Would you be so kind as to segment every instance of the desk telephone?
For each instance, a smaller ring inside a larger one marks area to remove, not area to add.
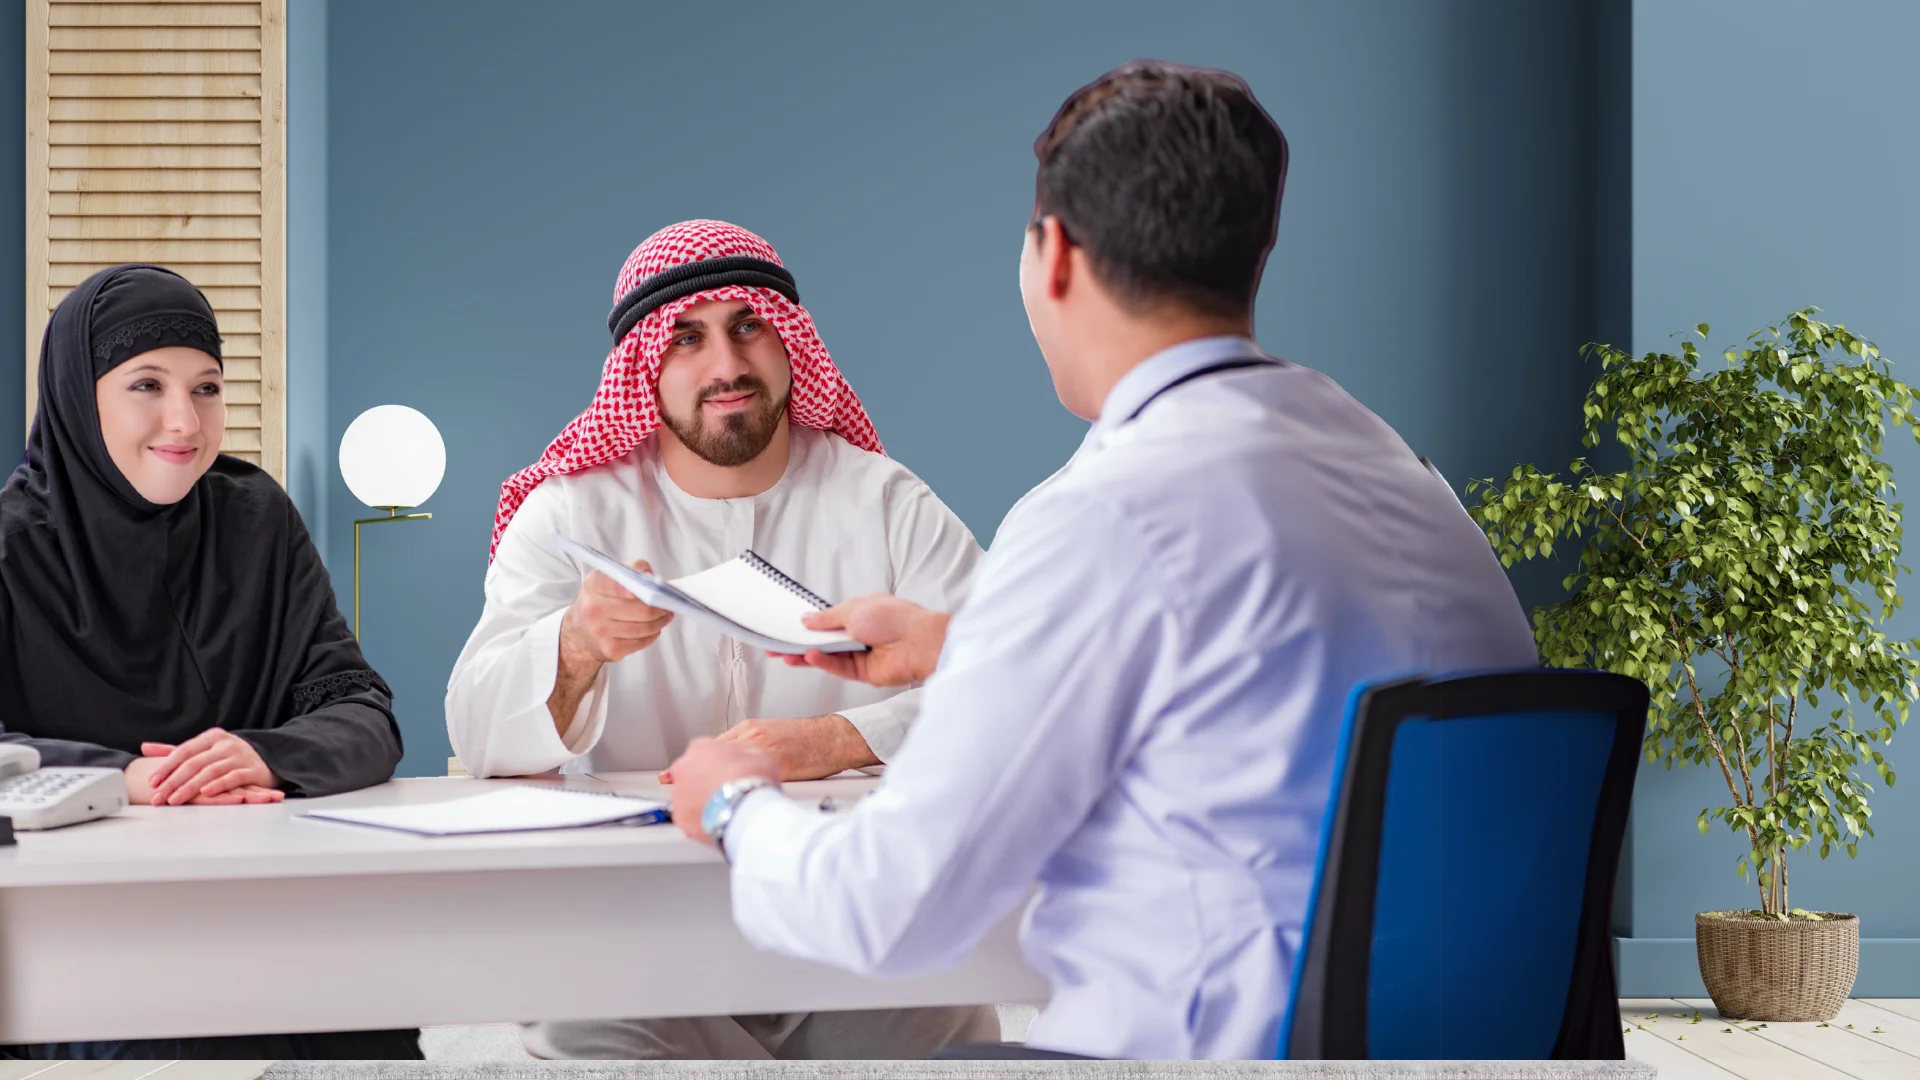
[[[116,814],[127,806],[124,775],[119,769],[87,767],[59,767],[39,768],[40,754],[32,747],[0,743],[0,816],[11,818],[13,830],[45,830]]]

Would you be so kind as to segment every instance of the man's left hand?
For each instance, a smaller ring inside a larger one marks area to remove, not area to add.
[[[881,764],[861,734],[843,715],[831,714],[826,716],[800,719],[748,719],[719,735],[716,742],[760,750],[772,756],[778,764],[780,781],[821,779],[841,772]],[[678,776],[677,767],[661,773],[662,783],[674,784]]]
[[[718,788],[729,781],[757,776],[779,783],[781,770],[772,755],[738,741],[726,742],[709,738],[696,738],[668,770],[673,775],[672,804],[673,821],[688,837],[701,842],[710,842],[701,827],[701,819],[707,803]]]

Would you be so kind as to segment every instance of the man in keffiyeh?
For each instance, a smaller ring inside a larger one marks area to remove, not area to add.
[[[898,749],[917,712],[920,691],[888,692],[787,667],[716,631],[647,606],[597,572],[588,573],[556,547],[556,532],[670,578],[706,570],[751,549],[830,600],[888,591],[941,611],[959,604],[981,551],[967,529],[924,483],[885,454],[861,403],[828,356],[790,274],[764,239],[732,224],[695,219],[662,229],[634,250],[619,274],[609,326],[614,341],[595,399],[532,464],[502,485],[482,615],[451,675],[445,707],[452,746],[474,776],[662,770],[697,736],[716,736],[769,750],[792,781],[882,764]],[[922,1058],[943,1044],[999,1034],[990,1006],[826,1014],[551,1023],[528,1026],[523,1039],[542,1058]]]

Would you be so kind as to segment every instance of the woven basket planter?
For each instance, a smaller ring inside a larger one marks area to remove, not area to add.
[[[1856,916],[1824,913],[1823,921],[1799,920],[1784,922],[1737,913],[1705,913],[1696,915],[1696,940],[1699,968],[1712,1000],[1724,1018],[1773,1022],[1822,1022],[1834,1019],[1851,992],[1858,969],[1860,923]]]

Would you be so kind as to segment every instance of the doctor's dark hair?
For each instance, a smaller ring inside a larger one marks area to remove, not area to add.
[[[1173,304],[1214,315],[1248,314],[1275,237],[1288,160],[1287,140],[1242,79],[1231,73],[1144,59],[1117,68],[1070,96],[1034,145],[1038,166],[1034,223],[1056,216],[1070,243],[1083,248],[1103,284],[1131,309],[1145,311]]]

